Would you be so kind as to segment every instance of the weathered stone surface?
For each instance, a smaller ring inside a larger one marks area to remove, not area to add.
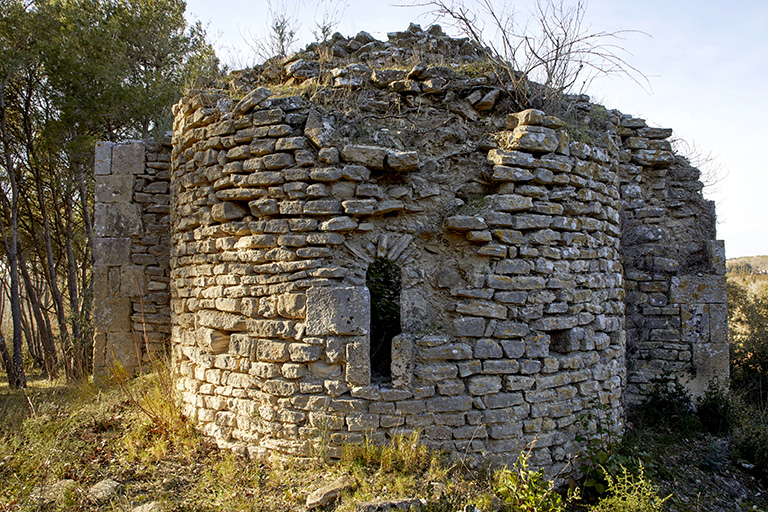
[[[370,294],[365,287],[314,287],[307,290],[307,305],[306,328],[309,336],[328,335],[347,335],[368,334],[370,325]]]
[[[154,501],[132,508],[132,512],[163,512],[165,509],[161,503],[157,501]]]
[[[130,258],[131,238],[96,238],[94,241],[94,251],[95,265],[114,266],[118,266],[130,263]]]
[[[94,200],[98,203],[112,203],[129,202],[133,199],[134,180],[133,176],[118,175],[116,176],[98,176],[95,181],[95,193]]]
[[[260,87],[249,92],[242,100],[240,100],[237,104],[234,109],[236,113],[245,113],[269,97],[273,94],[268,88]]]
[[[364,165],[372,169],[383,170],[385,166],[385,160],[389,151],[382,147],[358,145],[346,145],[341,151],[341,156],[345,161]]]
[[[241,219],[249,213],[245,208],[237,204],[228,202],[220,203],[214,205],[211,210],[211,215],[213,219],[219,222],[224,222]]]
[[[525,151],[536,153],[547,153],[555,151],[559,144],[559,138],[556,132],[552,129],[539,126],[520,125],[503,140],[508,150]]]
[[[112,147],[111,158],[111,175],[136,175],[143,174],[145,161],[145,145],[141,142],[132,142],[123,144],[116,144]]]
[[[121,238],[142,235],[143,226],[141,211],[138,204],[128,203],[100,203],[95,205],[94,218],[94,234],[98,237],[110,237]]]
[[[340,497],[343,492],[354,489],[357,485],[356,479],[350,475],[343,475],[331,483],[314,491],[307,496],[306,506],[310,509],[325,506]]]
[[[391,151],[386,156],[386,167],[397,172],[405,172],[417,170],[419,167],[419,159],[417,151],[405,151],[401,152]]]
[[[112,149],[114,144],[106,141],[96,142],[95,149],[94,172],[96,176],[111,174],[112,170],[111,168],[112,164]]]
[[[88,496],[91,500],[99,502],[107,501],[116,496],[121,484],[115,480],[109,479],[104,479],[97,483],[88,490]]]
[[[690,304],[709,303],[725,303],[726,300],[724,283],[725,279],[725,275],[713,276],[707,276],[690,275],[686,276],[676,276],[671,278],[670,300],[674,303]]]

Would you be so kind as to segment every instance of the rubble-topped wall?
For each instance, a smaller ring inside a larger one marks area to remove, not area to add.
[[[673,130],[647,127],[643,120],[623,115],[618,132],[622,141],[619,163],[622,191],[622,261],[625,273],[627,349],[629,380],[624,398],[629,403],[638,403],[661,382],[676,380],[685,385],[695,398],[701,397],[712,382],[724,385],[729,376],[729,351],[728,346],[724,243],[715,239],[715,203],[702,198],[699,171],[683,158],[674,154],[669,139]]]
[[[163,351],[169,341],[170,329],[169,289],[170,271],[170,201],[169,197],[170,139],[160,143],[131,142],[122,144],[99,142],[96,147],[95,163],[94,320],[94,374],[96,378],[109,376],[111,363],[118,362],[130,374],[138,370],[142,363],[149,363],[152,352]]]
[[[333,456],[342,444],[417,430],[431,446],[472,458],[511,462],[526,444],[534,443],[534,463],[557,470],[580,447],[576,439],[594,433],[596,419],[620,431],[624,406],[641,400],[659,379],[677,380],[699,394],[713,377],[727,377],[722,244],[714,241],[714,206],[702,198],[698,172],[670,150],[669,130],[647,127],[643,121],[592,104],[583,96],[565,98],[557,117],[532,109],[522,110],[469,42],[447,38],[437,26],[425,31],[414,25],[383,43],[362,32],[350,40],[338,35],[299,54],[236,73],[220,89],[192,90],[176,105],[171,164],[171,344],[186,412],[221,445],[256,456],[279,453],[310,456],[320,443]]]

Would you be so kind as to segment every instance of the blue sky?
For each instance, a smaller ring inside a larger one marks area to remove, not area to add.
[[[717,202],[719,239],[725,239],[727,257],[768,255],[768,158],[761,153],[768,144],[768,3],[763,0],[734,0],[727,2],[708,0],[649,0],[635,2],[619,0],[589,0],[584,25],[592,31],[633,30],[616,43],[626,49],[625,59],[649,78],[650,88],[643,89],[629,79],[616,77],[594,81],[587,92],[597,102],[647,120],[649,125],[674,128],[674,137],[683,139],[714,159],[710,166],[720,178],[719,182],[705,190],[707,197]],[[341,8],[342,13],[336,30],[348,36],[364,30],[385,41],[387,32],[405,30],[411,21],[428,26],[433,18],[424,15],[425,8],[396,6],[407,2],[387,0],[272,0],[272,6],[284,10],[298,22],[302,47],[311,41],[315,19],[329,9]],[[264,33],[270,18],[267,0],[187,0],[188,18],[205,23],[219,55],[225,62],[241,67],[256,62],[246,41]],[[534,0],[508,2],[522,18],[533,8]],[[501,0],[493,0],[494,6],[501,6]]]

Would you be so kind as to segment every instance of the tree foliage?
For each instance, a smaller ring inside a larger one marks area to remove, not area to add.
[[[218,62],[200,24],[188,26],[184,18],[184,0],[0,0],[0,118],[2,130],[0,173],[0,203],[5,299],[11,306],[13,320],[11,385],[23,387],[23,369],[20,363],[23,331],[32,360],[53,376],[62,362],[69,380],[85,378],[90,369],[90,315],[92,242],[93,147],[96,141],[162,135],[171,125],[170,109],[183,87],[192,85],[199,76],[218,73]]]
[[[740,284],[735,280],[729,279],[727,288],[729,316],[729,339],[731,350],[731,371],[732,387],[743,391],[750,399],[755,400],[763,409],[768,402],[768,284],[758,284],[750,289]]]

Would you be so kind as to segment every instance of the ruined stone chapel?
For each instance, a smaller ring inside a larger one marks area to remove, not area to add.
[[[594,432],[594,422],[581,420],[600,417],[620,431],[625,408],[638,403],[657,385],[675,381],[699,396],[712,381],[728,379],[724,246],[715,239],[715,204],[703,198],[699,172],[672,149],[670,129],[647,126],[646,121],[591,103],[587,96],[564,96],[557,112],[521,108],[470,42],[445,36],[437,25],[426,31],[414,25],[382,42],[363,32],[349,39],[336,34],[327,46],[311,45],[304,52],[230,75],[226,82],[189,91],[174,107],[173,135],[165,140],[97,144],[95,167],[95,374],[102,375],[116,362],[132,372],[150,364],[151,354],[168,346],[186,414],[220,445],[257,458],[275,453],[309,457],[321,443],[332,457],[344,444],[419,431],[425,444],[464,457],[510,463],[531,442],[534,464],[556,469],[582,448],[576,439]]]

